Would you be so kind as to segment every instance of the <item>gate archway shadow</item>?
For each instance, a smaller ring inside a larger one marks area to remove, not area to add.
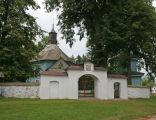
[[[85,98],[83,99],[88,98],[86,99],[96,98],[97,90],[97,80],[98,80],[96,76],[88,74],[81,76],[78,81],[78,97],[81,98]]]

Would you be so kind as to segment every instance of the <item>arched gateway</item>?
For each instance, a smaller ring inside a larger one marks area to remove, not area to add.
[[[78,97],[81,98],[87,97],[87,98],[91,97],[95,97],[96,95],[95,96],[95,91],[97,88],[97,83],[95,82],[98,82],[98,78],[95,76],[88,74],[81,76],[78,81]]]
[[[112,99],[116,98],[127,99],[127,81],[125,77],[121,75],[107,75],[107,70],[101,67],[94,67],[94,64],[88,62],[83,65],[72,65],[67,68],[67,71],[56,71],[52,70],[46,71],[41,74],[40,89],[40,93],[39,95],[41,99],[77,99],[81,97],[93,97],[99,99]],[[115,96],[119,94],[116,91],[116,95],[114,91],[114,85],[119,82],[120,88],[120,96]]]

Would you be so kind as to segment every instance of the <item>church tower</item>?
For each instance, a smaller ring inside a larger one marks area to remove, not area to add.
[[[57,40],[57,34],[54,29],[54,23],[51,31],[50,33],[49,31],[49,35],[48,44],[57,44],[58,43]]]
[[[37,60],[40,64],[41,68],[41,71],[46,71],[51,70],[49,71],[56,69],[54,70],[58,69],[65,70],[69,65],[70,63],[71,65],[71,59],[59,48],[57,38],[57,34],[54,29],[54,25],[53,23],[52,29],[49,33],[48,43],[42,51],[40,51],[38,57],[37,55]]]

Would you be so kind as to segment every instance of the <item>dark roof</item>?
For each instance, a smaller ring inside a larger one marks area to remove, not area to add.
[[[83,66],[82,65],[74,64],[76,65],[72,65],[68,67],[68,70],[84,70]]]
[[[52,76],[67,76],[67,72],[54,71],[45,71],[41,73],[41,75]]]
[[[124,75],[116,74],[108,74],[108,78],[117,78],[126,79],[128,78]]]
[[[65,61],[71,61],[71,59],[60,49],[58,45],[54,44],[50,44],[46,46],[39,54],[36,59],[39,60],[56,60],[63,59]]]
[[[13,82],[9,83],[0,83],[0,86],[39,86],[41,84],[37,83],[32,83],[18,82]]]
[[[107,69],[103,67],[94,67],[94,70],[105,71],[107,71]]]

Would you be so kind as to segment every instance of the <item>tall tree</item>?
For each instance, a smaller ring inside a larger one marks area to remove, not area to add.
[[[148,49],[151,49],[153,52],[156,47],[154,44],[156,43],[155,38],[156,38],[155,33],[156,35],[156,13],[155,9],[152,5],[152,1],[150,0],[139,0],[135,1],[131,0],[127,0],[129,1],[123,2],[121,3],[121,7],[119,8],[120,14],[120,15],[124,17],[120,17],[122,20],[122,24],[124,24],[124,27],[121,29],[122,31],[120,35],[123,39],[124,41],[124,45],[121,49],[121,50],[120,54],[123,56],[126,67],[128,71],[128,74],[129,84],[131,84],[130,75],[131,77],[131,69],[130,65],[131,57],[140,57],[145,59],[145,61],[154,59],[152,57],[148,57],[148,59],[146,59],[147,53],[148,54],[149,54],[149,50]],[[147,50],[147,46],[149,46],[149,47]],[[148,45],[150,44],[151,46]]]
[[[154,61],[156,57],[153,51],[155,50],[156,26],[156,12],[152,4],[152,0],[120,0],[116,1],[110,0],[78,0],[80,1],[72,0],[45,0],[46,5],[48,10],[53,10],[54,8],[59,9],[61,8],[63,10],[59,16],[60,21],[58,23],[61,27],[62,32],[68,43],[72,45],[74,41],[73,37],[75,32],[73,28],[78,27],[78,33],[80,36],[80,40],[84,35],[84,31],[86,31],[88,38],[88,45],[90,49],[90,53],[94,62],[101,66],[107,67],[108,63],[108,59],[115,58],[113,57],[120,56],[124,59],[122,64],[127,68],[128,72],[129,84],[131,84],[130,75],[131,77],[130,61],[132,56],[139,57],[143,57],[147,62],[147,67],[151,63],[150,67],[156,63],[148,62],[151,59]],[[151,47],[147,49],[148,45]]]
[[[117,51],[118,47],[116,47],[117,44],[119,46],[121,45],[119,41],[121,39],[117,34],[112,32],[111,30],[112,26],[110,26],[110,21],[107,20],[112,16],[108,16],[108,12],[112,9],[109,9],[120,2],[120,0],[115,2],[114,0],[108,0],[110,1],[102,0],[78,0],[80,1],[72,0],[45,0],[46,4],[48,10],[53,10],[54,8],[59,9],[63,9],[60,15],[59,16],[59,20],[60,20],[58,24],[61,26],[61,30],[68,44],[69,43],[71,47],[75,39],[73,37],[75,33],[73,28],[77,27],[78,29],[78,33],[77,33],[80,37],[80,41],[84,36],[85,30],[89,39],[90,45],[90,47],[95,48],[96,46],[102,50],[103,51],[96,51],[100,54],[100,59],[99,61],[98,59],[98,64],[103,65],[101,66],[107,67],[107,61],[109,55],[111,55],[107,52],[111,52],[109,48],[111,47],[109,46],[114,46],[113,51]],[[110,38],[114,38],[112,41],[115,41],[118,37],[118,43],[117,41],[115,46],[114,43],[113,45],[111,41],[109,43]],[[111,35],[115,36],[116,37],[111,37]],[[105,43],[104,45],[101,43]],[[115,9],[115,8],[116,7],[112,8]],[[102,55],[103,58],[101,58]]]
[[[36,23],[35,18],[28,14],[27,11],[30,7],[35,10],[39,8],[39,6],[33,1],[35,0],[25,0],[27,1],[19,0],[0,0],[0,70],[4,75],[4,80],[7,81],[25,81],[28,77],[37,75],[38,74],[38,70],[35,65],[32,65],[30,61],[31,60],[33,59],[36,52],[36,44],[35,46],[34,42],[36,39],[36,35],[41,35],[42,32],[40,28]]]

